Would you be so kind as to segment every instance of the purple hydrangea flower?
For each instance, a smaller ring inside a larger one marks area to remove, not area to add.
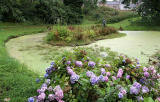
[[[48,97],[49,101],[53,101],[55,99],[55,95],[53,94],[49,94]]]
[[[37,91],[40,95],[41,92],[40,89],[37,89]]]
[[[136,97],[138,101],[139,102],[140,102],[144,100],[142,96],[138,96]]]
[[[33,97],[29,97],[31,98],[28,98],[28,102],[34,102],[34,98]]]
[[[128,75],[127,74],[126,79],[130,79],[130,75]]]
[[[137,63],[136,68],[140,68],[141,66],[142,65],[138,64]]]
[[[120,99],[123,98],[123,95],[120,91],[118,95],[118,96]]]
[[[43,76],[46,78],[49,76],[47,73]]]
[[[98,77],[99,81],[104,81],[104,77],[105,76],[101,75]]]
[[[86,74],[89,78],[90,77],[95,74],[91,71],[87,71]]]
[[[126,60],[124,59],[121,61],[124,63],[126,63]]]
[[[73,84],[77,81],[79,80],[79,75],[75,74],[73,74],[73,76],[72,74],[70,78],[71,84]]]
[[[72,75],[76,73],[72,70],[72,69],[68,68],[67,71],[69,75]]]
[[[96,76],[92,76],[90,79],[91,84],[94,85],[98,83],[98,77]]]
[[[134,82],[133,86],[137,88],[138,89],[142,88],[141,87],[141,84],[137,82]]]
[[[36,78],[36,82],[39,83],[40,81],[40,79],[38,78]]]
[[[106,68],[110,68],[112,66],[110,64],[106,64],[105,66]]]
[[[75,64],[76,66],[81,67],[83,66],[83,63],[80,61],[76,61]]]
[[[131,86],[130,89],[130,94],[134,94],[136,95],[141,91],[139,89],[134,86]]]
[[[67,61],[67,63],[65,64],[70,65],[71,63],[71,61]]]
[[[101,68],[101,74],[104,75],[106,74],[106,72],[104,68]]]
[[[121,78],[123,73],[123,70],[121,69],[118,70],[117,78]]]
[[[144,76],[147,77],[151,76],[150,75],[148,72],[144,72]]]
[[[51,84],[50,83],[50,79],[47,79],[46,82],[47,85]]]
[[[88,66],[93,67],[97,64],[96,63],[92,61],[89,61],[88,64]]]
[[[144,84],[145,83],[145,79],[143,77],[141,80],[140,78],[140,83]]]
[[[144,86],[142,88],[142,93],[148,93],[149,91],[148,87]]]
[[[56,62],[51,62],[51,65],[54,65],[55,63]]]
[[[121,88],[120,91],[123,95],[127,95],[125,94],[127,93],[125,89]]]
[[[41,87],[47,87],[47,84],[45,83],[43,83]]]

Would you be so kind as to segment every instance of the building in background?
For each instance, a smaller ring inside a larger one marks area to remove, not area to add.
[[[112,1],[108,1],[104,4],[101,3],[101,0],[99,0],[98,5],[99,6],[105,6],[113,8],[119,10],[131,10],[135,8],[140,4],[138,3],[136,4],[130,3],[130,4],[127,8],[125,4],[122,4],[122,0],[120,0],[114,1],[116,0]]]

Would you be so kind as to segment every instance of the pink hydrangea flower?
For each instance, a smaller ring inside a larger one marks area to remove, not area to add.
[[[159,102],[160,102],[160,97],[157,97],[156,101],[157,100]]]
[[[45,93],[41,93],[38,97],[38,101],[43,101],[45,98],[46,97]]]
[[[110,72],[106,72],[106,74],[108,77],[112,75],[111,74]]]
[[[55,95],[55,99],[58,101],[62,100],[63,96],[64,98],[63,91],[59,85],[54,88]]]
[[[55,95],[53,94],[49,94],[48,97],[49,101],[53,101],[55,99]]]
[[[117,78],[121,78],[123,73],[123,70],[121,69],[118,70]]]
[[[144,67],[143,70],[145,72],[149,71],[148,70],[148,68]]]
[[[56,91],[55,94],[55,99],[58,101],[62,99],[64,97],[63,92],[62,90],[58,90],[60,91]]]
[[[109,82],[107,81],[109,80],[107,76],[105,76],[104,79],[105,82]]]
[[[112,76],[113,81],[114,80],[116,80],[118,79],[114,76]]]
[[[155,69],[152,65],[150,68],[149,66],[149,70],[153,71]]]

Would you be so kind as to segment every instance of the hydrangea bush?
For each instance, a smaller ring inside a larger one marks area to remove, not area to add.
[[[46,73],[44,76],[44,82],[41,87],[37,91],[37,96],[32,97],[28,98],[28,102],[65,102],[63,101],[70,102],[111,102],[124,101],[124,102],[128,101],[132,102],[133,101],[147,101],[145,102],[155,101],[160,102],[160,75],[158,71],[157,73],[157,68],[149,65],[145,67],[140,64],[138,59],[133,60],[123,55],[118,55],[112,52],[108,49],[100,48],[101,49],[95,48],[75,48],[74,51],[66,52],[60,56],[58,56],[54,62],[52,62],[50,66],[46,69]]]

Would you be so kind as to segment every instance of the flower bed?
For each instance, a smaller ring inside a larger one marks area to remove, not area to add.
[[[118,55],[112,52],[107,49],[81,48],[77,48],[72,52],[66,52],[62,55],[56,58],[55,62],[52,62],[49,68],[48,67],[44,76],[44,82],[41,87],[37,91],[37,96],[31,97],[28,100],[28,102],[33,102],[36,100],[39,102],[49,101],[50,102],[64,102],[62,101],[71,102],[113,102],[122,101],[126,102],[139,101],[152,102],[153,100],[160,101],[160,74],[154,66],[148,66],[144,67],[139,63],[138,59],[132,60],[126,56],[122,55]]]
[[[96,25],[92,26],[84,26],[86,27],[78,26],[54,26],[52,30],[50,31],[46,37],[46,40],[49,44],[61,46],[69,45],[72,46],[85,45],[97,40],[110,38],[119,37],[123,36],[125,34],[119,34],[115,28],[111,27],[103,27],[100,25]]]

